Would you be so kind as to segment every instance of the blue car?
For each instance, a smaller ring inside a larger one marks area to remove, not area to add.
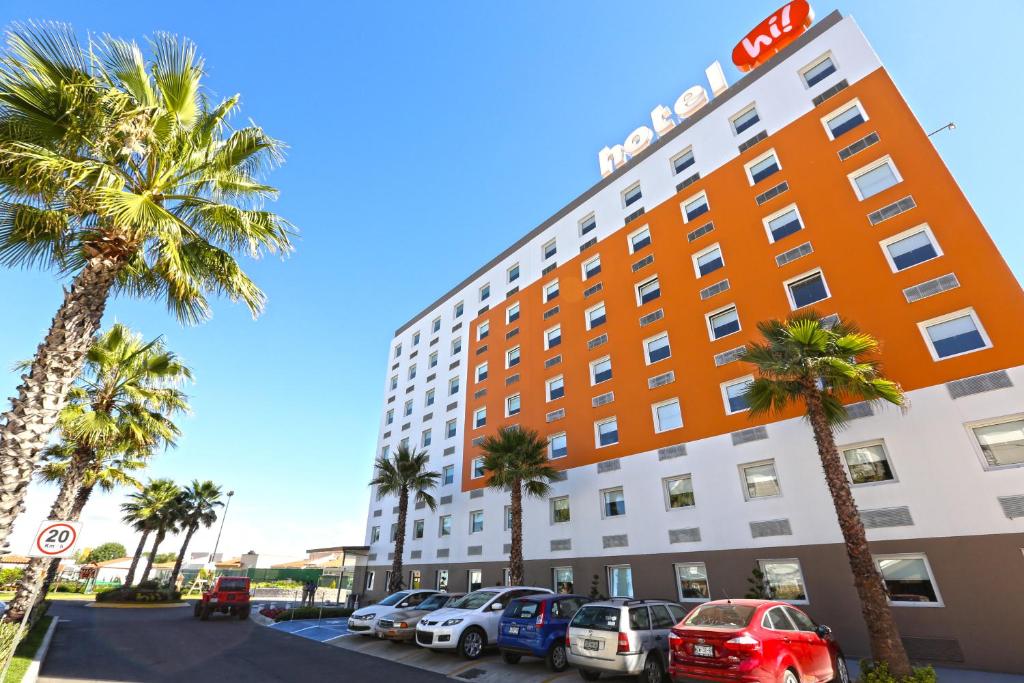
[[[565,649],[565,639],[568,623],[576,611],[590,600],[584,596],[574,595],[547,595],[525,597],[512,601],[503,613],[499,626],[497,643],[505,663],[517,664],[524,655],[545,659],[549,669],[555,672],[562,672],[568,665]]]

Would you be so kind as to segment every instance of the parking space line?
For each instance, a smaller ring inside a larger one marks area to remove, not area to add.
[[[454,670],[447,673],[447,676],[452,677],[456,676],[472,668],[481,666],[481,662],[478,660],[474,660],[469,662],[462,666],[458,667]]]
[[[554,675],[543,680],[541,683],[549,683],[568,676],[575,672],[572,668],[562,672]]]

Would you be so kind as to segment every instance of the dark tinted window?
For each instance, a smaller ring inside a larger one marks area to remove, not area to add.
[[[723,604],[703,605],[692,612],[683,625],[722,628],[741,628],[748,625],[755,611],[753,607],[743,605]]]
[[[673,619],[674,624],[678,623],[683,620],[686,615],[686,610],[678,605],[671,605],[671,604],[667,606]]]
[[[807,615],[800,611],[791,607],[785,607],[784,609],[800,631],[808,631],[812,632],[816,630],[816,625]]]
[[[577,611],[570,623],[570,627],[616,632],[619,628],[619,609],[614,607],[596,606],[592,605],[583,607]]]
[[[782,608],[773,608],[766,613],[763,623],[768,628],[777,630],[790,631],[796,630],[792,623],[787,617]]]
[[[670,614],[666,606],[662,605],[652,605],[650,609],[654,629],[669,629],[673,627],[676,622]]]
[[[631,630],[650,630],[650,619],[647,607],[631,608],[629,612],[630,626]]]
[[[586,601],[582,598],[566,598],[555,601],[552,612],[553,616],[565,619],[570,618]]]
[[[243,591],[247,590],[246,584],[246,580],[241,578],[237,579],[221,578],[220,589],[224,591]]]

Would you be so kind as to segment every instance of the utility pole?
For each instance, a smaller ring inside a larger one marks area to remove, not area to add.
[[[234,494],[234,491],[227,491],[227,503],[225,506],[224,514],[222,515],[221,524],[218,533],[213,551],[210,557],[210,563],[215,565],[215,558],[219,545],[231,499]]]

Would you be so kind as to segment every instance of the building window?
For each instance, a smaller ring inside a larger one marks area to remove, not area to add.
[[[557,253],[557,244],[555,238],[545,243],[542,247],[542,251],[543,259],[548,259],[554,257]]]
[[[432,441],[432,430],[428,428],[423,431],[421,435],[421,448],[426,448],[430,446]]]
[[[709,205],[706,193],[702,191],[700,194],[684,202],[683,207],[684,222],[687,223],[695,219],[709,211]]]
[[[370,544],[375,543],[379,541],[380,537],[380,526],[373,526],[371,530]]]
[[[812,87],[836,71],[836,67],[830,55],[825,55],[809,65],[801,71],[801,75],[807,87]]]
[[[745,169],[747,173],[750,184],[755,185],[763,180],[779,171],[781,167],[776,154],[774,150],[770,150],[745,165]]]
[[[440,569],[435,572],[436,581],[435,588],[441,592],[447,592],[449,580],[449,570],[445,569]]]
[[[671,158],[671,162],[674,175],[675,174],[679,174],[694,164],[695,160],[692,148],[689,148]]]
[[[568,495],[550,499],[551,517],[551,524],[568,523],[571,520],[569,499]]]
[[[439,517],[439,537],[446,537],[451,535],[452,531],[452,516],[450,515],[443,515]]]
[[[781,489],[773,459],[756,463],[741,465],[740,470],[743,478],[745,498],[749,501],[754,499],[775,497],[781,495]]]
[[[932,572],[925,556],[916,554],[904,554],[900,555],[887,555],[875,556],[875,561],[882,575],[891,604],[913,606],[941,606],[941,601]]]
[[[851,483],[855,485],[870,484],[892,481],[896,479],[883,443],[879,441],[844,448],[842,452],[849,474]]]
[[[467,571],[467,591],[472,592],[478,590],[482,587],[482,571],[477,569]]]
[[[397,523],[392,523],[390,530],[390,540],[393,544],[397,540],[398,534],[398,527]]]
[[[579,223],[579,233],[581,237],[586,235],[596,229],[596,217],[592,214],[582,219]]]
[[[774,243],[803,229],[802,220],[796,205],[791,205],[763,219],[763,223],[770,243]]]
[[[457,419],[451,419],[446,422],[446,438],[452,438],[456,436],[457,426]]]
[[[483,532],[483,527],[484,519],[482,510],[470,511],[470,534]]]
[[[1017,466],[1024,464],[1024,417],[1017,417],[1008,419],[1004,418],[997,421],[991,421],[983,423],[975,423],[970,429],[981,454],[987,469]]]
[[[583,279],[585,280],[594,276],[601,272],[601,263],[600,256],[596,256],[582,263]]]
[[[521,407],[521,401],[519,393],[506,398],[505,405],[506,403],[506,417],[510,417],[519,414]]]
[[[432,321],[431,326],[431,332],[436,333],[440,331],[441,323],[441,318],[437,317]]]
[[[669,399],[652,405],[655,432],[659,433],[680,428],[683,426],[680,404],[677,398]]]
[[[386,413],[385,425],[389,425],[393,424],[394,420],[394,409],[389,409]]]
[[[477,409],[474,413],[474,428],[478,429],[486,425],[487,417],[487,411],[486,407]]]
[[[422,539],[424,535],[424,519],[418,519],[414,520],[413,533],[413,539]]]
[[[706,319],[709,332],[712,341],[722,338],[740,331],[740,324],[737,310],[734,304],[707,315]]]
[[[887,260],[893,272],[898,272],[943,255],[931,230],[926,224],[903,232],[880,242]]]
[[[822,272],[818,270],[813,272],[799,276],[786,282],[786,289],[792,309],[795,310],[815,303],[830,297]]]
[[[683,601],[710,601],[710,591],[706,566],[702,561],[693,563],[680,563],[675,565],[678,591],[678,600]]]
[[[545,303],[549,302],[559,296],[559,283],[557,279],[547,284],[543,288],[543,299]]]
[[[482,321],[477,327],[477,341],[480,341],[486,338],[489,334],[489,321]]]
[[[410,570],[409,579],[409,589],[418,589],[422,588],[421,572],[418,570]]]
[[[868,118],[863,108],[858,100],[853,100],[827,115],[821,119],[830,139],[835,139],[865,122]]]
[[[796,603],[807,603],[807,594],[799,560],[795,559],[781,559],[779,560],[759,560],[758,564],[764,576],[765,586],[771,599]]]
[[[587,329],[591,330],[605,323],[607,319],[606,316],[606,311],[604,302],[601,302],[586,311],[586,317]]]
[[[385,458],[387,458],[389,454],[389,449],[390,449],[389,445],[385,445],[381,447],[381,452],[380,457]]]
[[[520,273],[520,268],[518,263],[516,263],[507,270],[507,282],[511,283],[519,279]]]
[[[934,360],[941,360],[992,347],[990,341],[973,309],[968,308],[918,324]]]
[[[405,437],[400,440],[399,445],[402,448],[406,448],[406,450],[409,446],[409,437]]]
[[[516,346],[506,352],[506,370],[514,367],[520,363],[520,347]]]
[[[595,423],[596,448],[600,448],[618,443],[619,438],[617,426],[617,419],[613,417]]]
[[[504,508],[504,530],[508,531],[512,529],[513,524],[512,515],[512,509],[510,505],[506,505]]]
[[[472,468],[471,475],[471,479],[478,479],[483,477],[485,473],[484,470],[484,457],[477,457],[472,460],[471,467]]]
[[[617,565],[608,567],[608,578],[609,592],[611,597],[625,597],[632,598],[634,594],[632,580],[631,565]]]
[[[638,201],[642,198],[642,194],[640,184],[636,183],[622,192],[622,197],[623,207],[626,208]]]
[[[693,255],[692,259],[695,271],[696,277],[700,278],[717,270],[724,266],[724,261],[720,245],[717,243]]]
[[[657,275],[635,286],[638,307],[660,297],[660,284]]]
[[[419,332],[415,332],[412,337],[412,346],[418,346],[420,339],[421,336]]]
[[[390,379],[389,390],[393,390],[397,389],[398,383],[398,375],[392,375]]]
[[[442,469],[442,485],[450,485],[454,483],[454,465],[445,465]]]
[[[691,475],[684,475],[670,478],[663,480],[664,492],[668,510],[692,507],[696,504],[693,490],[692,479]]]
[[[734,131],[737,135],[748,129],[759,121],[759,116],[755,105],[751,105],[745,109],[731,119],[731,124]]]
[[[518,302],[506,308],[506,323],[509,324],[519,319],[520,311],[520,307]]]
[[[475,379],[477,383],[479,383],[487,379],[488,373],[488,363],[486,361],[477,365],[475,371]]]
[[[425,392],[425,408],[433,405],[435,401],[435,391],[432,387]]]
[[[573,567],[557,567],[553,569],[553,588],[557,594],[573,594]]]
[[[610,357],[605,357],[594,361],[590,363],[591,377],[591,384],[594,385],[602,383],[612,378],[612,366]]]
[[[546,381],[547,390],[547,401],[552,401],[561,398],[564,394],[564,379],[562,374]]]
[[[411,416],[413,412],[413,403],[412,399],[408,399],[404,404],[403,416],[406,417]]]
[[[454,308],[453,317],[457,319],[463,315],[464,311],[464,302],[458,302]]]
[[[604,518],[623,516],[626,512],[623,489],[620,487],[601,491],[602,505],[602,514]]]
[[[399,344],[397,344],[394,350],[394,358],[397,358],[396,359],[400,357],[402,352],[402,346],[400,342]]]
[[[365,590],[369,592],[374,590],[375,576],[375,571],[368,571],[366,574],[365,586]]]
[[[848,177],[859,200],[866,200],[903,181],[891,159],[888,155],[856,171],[848,175]]]
[[[429,354],[428,359],[428,368],[433,368],[437,366],[438,362],[438,352],[434,351]]]
[[[548,440],[549,459],[556,459],[564,457],[567,455],[567,438],[565,433],[551,435]]]
[[[651,234],[649,228],[646,226],[635,231],[628,236],[628,240],[630,248],[630,253],[634,253],[646,247],[651,244]]]
[[[415,364],[413,364],[408,368],[407,375],[409,381],[413,380],[416,376],[417,369]]]
[[[454,339],[451,343],[451,351],[450,355],[454,356],[459,354],[462,350],[462,346],[461,337]]]
[[[649,339],[644,341],[645,355],[646,363],[649,365],[668,358],[672,355],[667,331]]]

